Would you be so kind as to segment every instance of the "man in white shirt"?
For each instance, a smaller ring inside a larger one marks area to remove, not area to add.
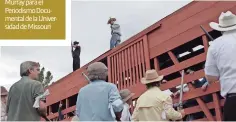
[[[214,40],[208,50],[205,67],[205,72],[206,78],[209,83],[210,84],[215,81],[220,81],[221,91],[221,96],[225,97],[226,99],[224,107],[224,121],[236,121],[236,115],[235,117],[236,107],[236,59],[235,55],[236,51],[236,15],[229,11],[225,12],[227,13],[222,13],[219,18],[219,24],[217,23],[211,22],[210,25],[213,29],[223,32],[222,36]]]
[[[134,95],[134,93],[131,93],[130,90],[126,89],[124,89],[120,91],[120,95],[123,101],[124,105],[124,107],[122,112],[121,119],[119,120],[124,121],[131,121],[131,116],[130,112],[129,108],[130,110],[130,105],[132,105],[132,98]]]

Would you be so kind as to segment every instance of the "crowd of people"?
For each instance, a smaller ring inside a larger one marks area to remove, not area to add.
[[[76,103],[76,111],[72,121],[150,121],[161,121],[178,120],[182,119],[186,116],[184,109],[176,110],[174,107],[172,97],[164,92],[160,88],[160,84],[169,82],[165,80],[163,75],[159,75],[156,70],[147,70],[145,75],[140,82],[145,85],[147,89],[138,99],[133,112],[129,109],[133,104],[132,100],[135,94],[128,89],[124,89],[119,91],[116,85],[109,82],[107,82],[108,70],[107,66],[100,62],[94,62],[88,66],[87,70],[88,74],[89,84],[81,88],[79,91]],[[205,66],[205,78],[191,82],[195,88],[200,88],[200,86],[204,92],[214,81],[220,81],[221,91],[220,89],[221,94],[226,100],[224,106],[224,121],[236,121],[235,111],[236,103],[236,59],[233,54],[236,52],[236,16],[231,12],[229,11],[225,13],[223,11],[219,18],[219,23],[210,22],[210,27],[223,33],[221,37],[215,39],[209,48],[207,54]],[[44,88],[42,84],[37,81],[40,71],[40,66],[38,62],[27,61],[20,64],[20,73],[21,79],[12,85],[9,92],[3,87],[1,87],[1,121],[40,121],[40,118],[46,118],[46,108],[44,92]],[[120,35],[116,33],[117,25],[114,25],[112,34],[111,47],[118,45],[112,41],[118,39]],[[173,98],[179,95],[181,91],[175,90],[174,91]],[[190,74],[195,73],[190,69],[185,73]],[[209,101],[209,98],[206,96],[202,98],[205,101]],[[114,19],[111,18],[108,23],[113,23]],[[72,57],[76,57],[73,53],[72,49]],[[192,102],[186,100],[186,104]],[[61,110],[59,110],[59,114],[61,115]],[[184,90],[184,92],[188,92],[188,90]],[[59,107],[63,107],[61,103]],[[38,98],[38,104],[36,102]],[[58,119],[62,120],[63,118]]]

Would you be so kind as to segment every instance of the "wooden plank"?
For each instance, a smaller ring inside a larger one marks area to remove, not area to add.
[[[143,38],[144,46],[144,53],[146,66],[146,70],[150,70],[150,59],[149,52],[149,48],[147,36],[146,34]]]
[[[205,73],[204,75],[204,70],[198,70],[200,71],[195,71],[194,74],[186,74],[184,77],[184,83],[188,83],[190,82],[201,78],[204,77]],[[166,90],[170,88],[172,88],[176,86],[180,85],[181,77],[171,80],[164,84],[161,84],[161,85],[160,89],[162,90]]]
[[[111,64],[112,60],[112,57],[108,56],[108,61],[107,59],[108,67],[108,81],[111,82],[112,82],[112,72],[113,68],[112,67],[112,62]]]
[[[178,64],[179,62],[176,57],[173,53],[172,51],[168,51],[168,55],[169,55],[174,64]]]
[[[141,64],[142,66],[141,59],[141,55],[140,50],[141,52],[140,43],[139,41],[137,44],[137,55],[138,61],[139,75],[139,79],[143,78],[142,77],[142,67]]]
[[[149,38],[149,43],[156,42],[156,40],[160,40],[162,42],[159,44],[150,44],[154,47],[150,47],[150,57],[153,58],[177,47],[194,39],[203,35],[205,33],[200,29],[200,25],[203,25],[206,30],[207,28],[207,31],[213,30],[209,28],[209,22],[213,21],[215,19],[216,20],[218,20],[218,16],[220,15],[217,15],[213,20],[211,17],[209,20],[205,21],[202,22],[194,26],[193,26],[185,31],[179,34],[168,39],[163,39],[166,37],[159,37],[164,35],[163,34],[163,33],[158,36],[155,38]],[[183,26],[179,25],[175,28],[176,33],[180,31],[179,29],[183,28],[181,27]],[[234,7],[228,9],[231,11],[236,11],[235,2],[234,5],[229,5]],[[169,31],[164,34],[167,34],[169,36],[172,31],[171,29],[171,32]]]
[[[182,33],[195,26],[199,26],[202,23],[212,21],[212,19],[218,19],[218,18],[222,11],[228,10],[230,8],[234,7],[236,4],[235,2],[219,2],[215,4],[212,7],[208,8],[201,12],[196,14],[189,18],[185,20],[180,23],[175,25],[170,28],[168,32],[160,34],[156,34],[154,38],[152,39],[150,43],[151,43],[150,48],[154,47],[154,46],[159,44],[176,36]],[[153,41],[155,40],[160,40],[158,41]]]
[[[200,112],[202,111],[201,107],[198,105],[196,106],[185,108],[184,109],[184,110],[187,115],[195,113]],[[209,110],[214,108],[214,102],[210,102],[206,104],[206,105]],[[224,106],[225,99],[223,99],[220,101],[220,105],[223,106]]]
[[[134,54],[134,46],[131,46],[131,61],[132,61],[131,65],[132,69],[132,74],[133,72],[132,76],[133,82],[132,80],[132,85],[134,85],[136,80],[135,73],[135,67]]]
[[[64,115],[65,114],[75,111],[76,107],[77,106],[72,106],[72,107],[62,110],[62,114]],[[59,116],[58,112],[53,114],[52,114],[46,117],[48,117],[48,119],[52,119],[55,118]]]
[[[119,76],[119,80],[118,83],[119,81],[118,85],[119,83],[118,87],[119,85],[119,90],[123,89],[122,88],[122,81],[123,83],[122,78],[122,67],[121,69],[122,65],[121,58],[121,53],[116,54],[118,55],[118,59],[119,61],[118,65],[119,63],[118,68],[119,66],[118,70],[119,68],[119,73],[117,74],[119,74],[118,78]]]
[[[204,49],[205,52],[207,52],[209,45],[206,35],[203,35],[202,37]]]
[[[142,77],[144,77],[146,71],[145,68],[145,63],[144,52],[143,41],[144,40],[140,41],[140,45],[141,49],[140,48],[141,55],[142,69]]]
[[[169,67],[161,70],[162,71],[158,71],[159,74],[167,76],[165,75],[168,75],[174,73],[183,69],[186,67],[189,67],[202,62],[205,61],[206,57],[206,53],[201,53],[203,54],[200,54],[194,57],[181,62],[180,63]]]
[[[170,30],[173,26],[177,25],[187,19],[195,15],[196,14],[201,12],[211,7],[218,2],[214,1],[205,1],[203,2],[205,3],[201,2],[194,1],[192,2],[186,6],[181,8],[175,12],[171,14],[173,16],[169,16],[165,18],[164,17],[164,21],[161,20],[161,24],[162,23],[166,26],[162,26],[162,28],[158,31],[161,32]],[[156,34],[155,32],[153,35]],[[177,14],[174,14],[175,13]]]
[[[213,94],[214,109],[215,107],[216,117],[216,121],[222,121],[222,117],[223,119],[221,109],[221,104],[218,96],[217,93],[213,93],[212,96]]]
[[[136,80],[135,81],[135,85],[137,83],[139,79],[139,76],[138,71],[139,73],[138,67],[137,54],[137,44],[135,44],[134,47],[134,55],[135,69],[136,69],[135,74]]]
[[[125,76],[125,71],[124,58],[124,49],[121,53],[122,67],[122,89],[125,88],[125,81],[126,83]]]
[[[116,75],[115,72],[115,64],[116,66],[115,62],[115,58],[116,57],[112,56],[112,83],[116,84],[115,75]]]
[[[197,101],[200,107],[203,111],[209,121],[215,121],[209,110],[205,104],[200,98],[196,98]]]
[[[155,57],[154,60],[154,66],[156,71],[160,71],[160,68],[158,59]]]
[[[118,61],[117,55],[112,56],[114,57],[114,82],[117,86],[117,80],[118,82],[117,77],[117,59]]]
[[[124,71],[125,77],[125,88],[129,86],[128,84],[129,82],[128,70],[127,67],[128,69],[127,63],[128,65],[127,58],[127,49],[125,49],[124,52],[124,59],[125,73]]]
[[[202,119],[192,120],[197,122],[202,121],[210,121],[206,118],[200,118]],[[217,117],[214,116],[213,118],[215,119]]]
[[[214,93],[219,91],[220,90],[220,86],[219,82],[215,83],[214,83],[210,86],[208,88],[205,92],[200,88],[197,88],[192,90],[188,92],[183,94],[183,100],[186,100],[195,98],[207,95],[208,94]],[[174,100],[173,98],[174,103],[178,102],[179,99],[174,98]]]
[[[131,52],[130,48],[131,47],[127,48],[128,53],[127,51],[128,55],[127,59],[128,61],[128,71],[127,69],[128,73],[129,81],[129,86],[133,85],[132,84],[132,79],[133,81],[132,77],[131,64],[131,54],[130,50]]]

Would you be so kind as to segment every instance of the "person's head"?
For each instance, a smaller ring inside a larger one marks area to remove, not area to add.
[[[7,100],[8,92],[4,86],[1,86],[1,101],[6,104]]]
[[[145,86],[149,89],[153,87],[159,87],[161,83],[161,81],[162,81],[164,76],[163,75],[159,76],[157,72],[155,71],[157,70],[147,70],[146,72],[146,76],[145,77],[141,79],[141,83],[147,85]]]
[[[27,76],[32,79],[35,80],[37,80],[39,76],[40,70],[40,64],[36,62],[30,61],[26,61],[22,63],[21,62],[20,69],[20,75],[21,77],[26,76]]]
[[[106,23],[109,24],[114,24],[114,23],[116,20],[116,18],[109,18],[108,22]]]
[[[134,95],[134,93],[131,93],[131,91],[127,89],[124,89],[120,91],[120,95],[121,97],[123,102],[128,104],[131,105],[132,105],[132,99],[134,98],[132,98]]]
[[[73,45],[76,46],[80,45],[79,44],[79,42],[78,41],[74,41]]]
[[[106,81],[108,74],[108,70],[105,64],[104,64],[100,62],[97,62],[90,64],[87,69],[88,74],[88,78],[92,81],[98,80],[102,80]]]

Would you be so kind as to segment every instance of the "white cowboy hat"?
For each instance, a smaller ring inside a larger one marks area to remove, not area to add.
[[[209,23],[210,27],[214,29],[214,30],[223,31],[228,31],[236,29],[236,15],[229,11],[225,12],[227,13],[222,12],[219,18],[219,23],[217,23],[213,22]]]
[[[160,82],[163,78],[164,76],[163,75],[159,76],[157,72],[155,71],[157,70],[147,70],[146,72],[146,76],[145,77],[141,79],[141,83],[143,84],[147,84],[155,82]]]

